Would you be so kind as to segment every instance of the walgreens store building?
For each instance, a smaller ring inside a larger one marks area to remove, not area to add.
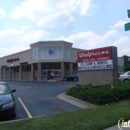
[[[82,49],[72,48],[72,43],[71,43],[64,41],[40,41],[30,45],[31,48],[28,50],[17,53],[0,58],[0,79],[7,80],[42,80],[50,78],[49,76],[51,71],[55,72],[54,73],[54,79],[60,79],[67,75],[71,73],[78,73],[77,64],[77,52],[82,51]]]
[[[17,53],[0,58],[0,79],[3,80],[45,80],[50,78],[50,74],[53,70],[54,74],[54,79],[61,79],[65,76],[72,73],[78,73],[77,60],[77,53],[80,51],[84,51],[83,49],[79,49],[75,48],[72,47],[73,44],[69,42],[63,41],[40,41],[29,45],[31,46],[30,47],[30,49]],[[122,58],[118,58],[118,71],[120,72],[124,71],[124,59]]]

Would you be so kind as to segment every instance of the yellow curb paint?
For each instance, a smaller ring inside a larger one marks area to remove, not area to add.
[[[32,118],[32,116],[25,105],[24,104],[22,100],[21,100],[19,96],[18,99],[23,107],[29,118]]]

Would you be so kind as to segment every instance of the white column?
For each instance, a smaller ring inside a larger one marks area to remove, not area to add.
[[[73,72],[72,63],[70,61],[69,71],[70,69],[70,74],[74,73]]]
[[[1,79],[3,79],[3,68],[1,68]]]
[[[38,78],[36,79],[41,80],[41,63],[38,63]]]
[[[22,80],[22,66],[20,64],[19,69],[19,80]]]
[[[34,64],[32,62],[31,67],[31,80],[34,80],[34,76],[33,78],[34,74]]]
[[[9,81],[11,78],[11,67],[9,67]]]
[[[64,77],[64,62],[61,62],[61,79],[65,78]]]

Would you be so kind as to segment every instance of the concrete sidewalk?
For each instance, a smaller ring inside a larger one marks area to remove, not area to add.
[[[117,126],[110,127],[104,130],[119,130],[118,126],[116,125]],[[122,130],[123,130],[123,129],[122,128]]]
[[[78,107],[83,108],[87,108],[96,107],[96,105],[90,103],[85,101],[83,101],[79,99],[69,96],[64,93],[60,93],[62,94],[57,95],[58,98],[72,104]]]
[[[63,80],[60,79],[52,79],[48,80],[41,80],[44,82],[59,82]]]
[[[126,128],[123,128],[119,129],[117,124],[116,126],[115,124],[115,126],[105,129],[106,130],[130,130],[130,127]]]

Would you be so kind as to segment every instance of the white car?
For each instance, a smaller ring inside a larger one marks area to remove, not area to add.
[[[120,75],[119,78],[119,80],[124,81],[130,81],[130,71],[129,71],[125,73]]]

